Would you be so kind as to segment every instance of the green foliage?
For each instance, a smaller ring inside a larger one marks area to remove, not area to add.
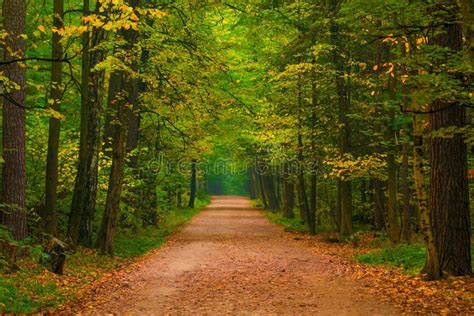
[[[273,212],[265,211],[265,216],[269,219],[271,223],[284,226],[287,230],[303,232],[307,232],[308,230],[307,225],[302,224],[301,220],[300,219],[296,217],[290,218],[286,218],[279,212]]]
[[[151,250],[160,246],[165,242],[165,238],[172,233],[182,225],[188,222],[193,216],[199,212],[199,208],[190,209],[189,208],[179,210],[175,210],[169,213],[160,224],[160,228],[153,227],[149,227],[142,230],[135,234],[128,232],[118,236],[116,240],[115,247],[116,256],[123,258],[130,258],[139,256]]]
[[[39,271],[22,270],[14,274],[0,277],[0,311],[8,313],[20,313],[24,314],[37,312],[41,310],[46,310],[54,307],[64,302],[65,298],[59,287],[54,282],[45,280],[36,280],[31,278],[32,274],[39,273]]]
[[[405,244],[386,248],[365,254],[356,255],[356,258],[359,262],[376,265],[385,265],[395,267],[400,267],[409,273],[419,273],[419,272],[425,263],[426,251],[424,246],[419,244],[407,245]]]

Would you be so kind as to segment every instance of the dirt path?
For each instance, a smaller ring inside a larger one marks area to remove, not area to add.
[[[181,232],[177,234],[160,250],[155,253],[122,280],[100,289],[92,301],[85,303],[86,309],[78,312],[86,313],[153,314],[283,314],[360,315],[380,315],[401,314],[396,308],[373,297],[364,285],[347,277],[331,262],[312,253],[304,244],[292,239],[280,228],[269,223],[258,210],[252,209],[248,199],[237,197],[219,197],[213,199],[211,205],[196,217]]]

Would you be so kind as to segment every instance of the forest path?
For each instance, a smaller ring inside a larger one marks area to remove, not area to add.
[[[271,224],[259,210],[251,207],[248,198],[223,196],[213,198],[210,206],[199,214],[164,246],[147,258],[135,269],[121,280],[117,280],[98,289],[92,300],[81,304],[86,309],[76,311],[87,314],[101,314],[112,313],[132,315],[151,314],[294,314],[347,315],[380,315],[401,314],[396,308],[373,297],[364,284],[349,278],[338,266],[310,251],[309,246],[297,241],[279,227]]]

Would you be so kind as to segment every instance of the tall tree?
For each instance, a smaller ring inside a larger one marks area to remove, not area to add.
[[[346,67],[342,58],[343,54],[343,45],[340,32],[340,27],[336,20],[340,6],[341,0],[329,0],[329,13],[331,18],[330,25],[330,30],[331,42],[333,46],[333,61],[336,73],[336,87],[338,99],[339,123],[340,127],[339,142],[339,154],[343,157],[350,152],[350,139],[351,129],[348,115],[350,106],[350,87],[345,78]],[[352,196],[352,184],[350,180],[342,179],[338,181],[339,188],[340,214],[340,232],[342,236],[347,236],[352,234],[352,211],[353,207]]]
[[[457,131],[449,137],[445,137],[434,134],[431,139],[430,148],[431,175],[430,179],[432,216],[434,220],[435,239],[439,255],[439,264],[442,270],[454,275],[470,275],[472,270],[470,249],[471,245],[471,233],[467,163],[467,146],[461,132]],[[440,64],[447,62],[463,49],[463,39],[462,26],[459,21],[460,9],[456,0],[440,1],[436,7],[435,15],[439,15],[445,23],[442,28],[434,37],[434,45],[450,50],[436,62]],[[467,116],[465,107],[458,99],[452,100],[438,98],[431,105],[431,129],[435,133],[451,128],[459,129],[465,127],[467,123]]]
[[[13,237],[17,240],[24,239],[27,235],[26,206],[26,174],[25,151],[25,122],[26,118],[25,109],[26,89],[26,66],[13,60],[20,60],[25,57],[26,44],[24,39],[26,14],[26,0],[3,0],[3,19],[4,29],[7,35],[4,41],[4,61],[13,61],[4,65],[2,70],[9,81],[8,87],[3,96],[3,160],[2,183],[2,201],[4,205],[2,213],[2,222],[11,229]]]
[[[81,99],[81,116],[79,162],[69,220],[68,232],[67,236],[74,245],[80,243],[88,247],[92,247],[92,225],[95,213],[98,176],[98,167],[100,136],[100,123],[101,101],[100,93],[102,88],[103,71],[93,69],[104,59],[104,51],[98,46],[104,40],[104,30],[98,28],[92,27],[92,29],[84,33],[83,38],[82,74]],[[83,15],[87,17],[90,13],[90,0],[84,0],[83,5]],[[104,10],[100,9],[100,2],[98,2],[96,8],[96,14],[102,15]]]
[[[195,207],[195,202],[197,190],[197,162],[194,158],[191,163],[191,168],[190,187],[190,194],[189,198],[188,207],[193,208]]]
[[[133,62],[128,71],[123,70],[117,71],[115,76],[117,81],[118,89],[109,89],[109,100],[115,104],[116,113],[112,124],[114,131],[112,138],[112,167],[110,173],[109,184],[102,223],[97,238],[97,243],[98,247],[102,253],[114,256],[115,229],[120,208],[120,201],[122,193],[123,182],[125,171],[125,158],[127,154],[127,150],[128,130],[131,112],[133,111],[134,105],[138,103],[138,83],[135,78],[136,76],[138,61]],[[138,40],[138,31],[131,29],[121,31],[119,36],[126,42],[123,48],[126,52],[132,53]],[[140,4],[140,0],[129,0],[128,4],[132,9],[136,9]]]
[[[58,156],[60,137],[60,119],[54,115],[50,117],[49,126],[48,149],[46,165],[45,200],[44,215],[44,224],[45,232],[51,235],[55,235],[57,223],[56,208],[58,180]],[[53,27],[58,31],[53,31],[52,40],[52,64],[51,73],[50,102],[52,110],[58,112],[60,109],[60,105],[62,93],[62,64],[61,60],[63,56],[63,47],[61,41],[62,37],[61,32],[64,26],[63,20],[64,8],[64,0],[54,0],[53,19]]]

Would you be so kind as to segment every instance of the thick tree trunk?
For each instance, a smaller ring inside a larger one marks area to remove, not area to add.
[[[468,275],[472,274],[471,256],[470,252],[471,242],[471,233],[467,163],[467,147],[462,134],[455,132],[454,136],[450,138],[432,136],[431,141],[431,175],[430,179],[432,218],[434,219],[435,239],[439,256],[439,263],[442,270],[454,275]],[[431,105],[431,127],[433,132],[452,127],[463,128],[467,123],[467,117],[466,110],[461,104],[437,99]],[[455,0],[451,0],[440,5],[444,5],[443,17],[447,22],[443,28],[445,32],[434,38],[434,42],[439,46],[448,48],[455,54],[463,49],[462,26],[458,21],[459,9]]]
[[[99,71],[91,71],[104,57],[104,52],[98,49],[90,50],[102,42],[104,35],[103,30],[96,29],[91,33],[85,32],[83,36],[82,84],[81,99],[81,124],[79,158],[79,163],[72,203],[67,236],[70,242],[74,245],[81,244],[88,247],[92,247],[92,227],[95,211],[98,175],[98,166],[100,139],[100,118],[101,104],[100,91],[102,87],[103,72]],[[90,14],[90,7],[89,0],[84,0],[83,9],[85,17]],[[98,6],[95,12],[100,12]]]
[[[196,160],[192,160],[191,165],[191,169],[190,188],[190,194],[188,206],[191,208],[194,208],[195,206],[195,201],[197,189],[197,169],[196,171],[197,165]]]
[[[24,107],[26,96],[26,68],[19,63],[13,63],[2,67],[3,74],[13,83],[18,84],[18,89],[7,93],[3,100],[3,147],[2,198],[1,202],[6,205],[3,210],[2,223],[10,229],[14,238],[18,240],[24,239],[27,234],[26,209],[26,173],[25,150],[25,124],[26,116]],[[4,50],[4,60],[10,60],[24,57],[25,51],[25,40],[21,37],[25,33],[26,5],[26,0],[3,0],[3,26],[6,34]]]
[[[45,204],[43,217],[45,233],[55,236],[57,227],[56,209],[58,178],[58,157],[60,137],[60,119],[51,116],[49,123],[48,149],[46,167],[45,198]],[[62,36],[59,32],[54,32],[52,38],[52,60],[50,98],[52,100],[51,107],[54,111],[59,111],[62,93],[62,62],[53,60],[61,60],[63,53],[63,49],[61,41]],[[59,30],[63,28],[63,24],[64,0],[54,0],[53,26]]]

